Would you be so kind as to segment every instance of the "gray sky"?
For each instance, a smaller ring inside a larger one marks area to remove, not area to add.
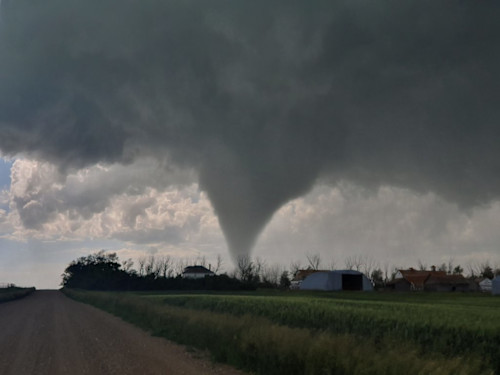
[[[373,1],[203,1],[120,1],[50,0],[43,2],[2,0],[0,8],[0,149],[8,165],[0,170],[5,181],[10,165],[11,185],[4,187],[0,202],[3,272],[14,278],[11,263],[31,263],[60,273],[71,256],[84,254],[101,245],[130,256],[142,251],[190,256],[224,254],[234,256],[251,253],[282,264],[314,252],[341,265],[347,256],[360,253],[397,266],[421,260],[429,264],[453,259],[457,262],[498,261],[497,221],[500,180],[498,81],[500,5],[495,2]],[[66,255],[54,249],[68,247]]]

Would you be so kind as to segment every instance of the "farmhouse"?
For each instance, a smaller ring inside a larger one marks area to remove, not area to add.
[[[336,271],[332,271],[316,272],[311,274],[304,279],[300,285],[300,290],[313,290],[336,291],[346,290],[365,291],[373,291],[373,286],[370,280],[361,272],[350,270],[338,270]]]
[[[396,274],[394,280],[388,283],[388,288],[398,291],[436,291],[440,292],[463,291],[469,291],[473,290],[469,281],[459,274],[455,274],[451,275],[446,273],[446,271],[426,270],[416,270],[412,268],[406,270],[399,270]]]
[[[185,267],[181,277],[194,279],[203,278],[206,276],[211,276],[216,275],[212,271],[203,266],[202,266],[194,265],[196,266],[191,266]]]

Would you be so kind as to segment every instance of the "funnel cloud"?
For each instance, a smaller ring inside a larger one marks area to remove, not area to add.
[[[154,159],[165,168],[159,172],[171,176],[170,168],[193,171],[199,186],[209,196],[233,257],[249,254],[260,232],[283,204],[308,192],[318,181],[335,186],[344,181],[365,187],[395,186],[423,193],[432,192],[465,209],[490,203],[500,197],[500,138],[498,92],[500,57],[500,6],[497,2],[373,1],[174,1],[48,0],[43,2],[3,0],[0,5],[0,151],[7,156],[25,155],[55,164],[62,179],[73,170],[100,164],[130,165],[144,159]],[[185,178],[157,178],[154,183],[187,184]],[[50,215],[37,215],[36,221],[50,220]]]

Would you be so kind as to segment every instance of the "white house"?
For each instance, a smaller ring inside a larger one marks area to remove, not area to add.
[[[203,266],[189,266],[184,269],[184,270],[181,277],[194,279],[203,278],[206,276],[211,276],[216,275],[212,271]]]

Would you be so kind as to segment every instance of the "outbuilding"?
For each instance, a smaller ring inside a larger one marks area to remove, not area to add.
[[[491,291],[493,295],[500,295],[500,275],[498,276],[496,276],[492,281],[492,287]]]
[[[182,274],[182,277],[186,278],[195,279],[203,278],[206,276],[213,276],[214,274],[215,273],[208,269],[203,266],[195,265],[197,266],[189,266],[185,268]]]
[[[469,281],[459,274],[451,275],[446,275],[442,276],[434,275],[430,275],[428,279],[425,282],[424,289],[425,291],[446,292],[465,292],[470,291],[470,285]]]
[[[397,291],[423,291],[446,292],[460,291],[463,292],[476,290],[476,284],[466,279],[460,274],[448,274],[444,271],[435,270],[434,265],[431,270],[416,270],[412,268],[405,270],[398,270],[393,280],[387,284],[387,288]]]
[[[334,271],[316,272],[306,277],[300,285],[300,290],[312,290],[335,291],[349,290],[352,291],[373,291],[373,286],[370,280],[361,272],[350,270],[338,270]]]
[[[482,292],[491,292],[492,290],[492,280],[488,278],[486,278],[479,282],[479,287]]]

